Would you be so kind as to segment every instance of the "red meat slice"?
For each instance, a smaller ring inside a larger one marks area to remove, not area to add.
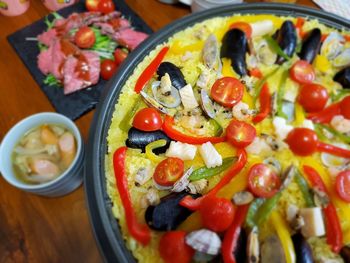
[[[60,41],[56,41],[58,40],[52,42],[52,43],[47,50],[41,52],[38,56],[38,65],[39,69],[44,73],[42,74],[48,74],[50,73],[54,75],[57,79],[62,80],[63,78],[61,68],[63,64],[66,57],[64,53],[62,52],[61,47]]]
[[[48,30],[37,36],[38,41],[43,44],[47,46],[50,46],[51,43],[57,39],[57,31],[53,28],[49,30]]]
[[[113,36],[114,39],[123,46],[124,46],[130,49],[131,50],[135,49],[138,45],[148,37],[148,35],[142,32],[137,31],[133,31],[135,30],[129,28],[115,33]]]
[[[99,81],[100,67],[100,61],[99,57],[96,53],[89,51],[83,51],[79,57],[75,56],[70,56],[66,61],[63,67],[64,79],[64,94],[69,94],[95,84]],[[86,73],[82,78],[81,72],[83,69]]]

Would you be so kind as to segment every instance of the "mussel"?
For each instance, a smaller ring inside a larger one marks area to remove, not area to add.
[[[302,44],[302,47],[299,56],[301,59],[306,61],[312,64],[312,63],[316,56],[319,52],[321,44],[321,32],[319,28],[314,28],[308,35],[305,39]]]
[[[183,192],[181,193],[173,193],[166,196],[162,198],[159,204],[155,206],[149,206],[146,211],[145,215],[145,219],[147,223],[152,229],[160,231],[168,231],[176,229],[192,212],[188,209],[179,205],[180,200],[185,197],[188,193]],[[199,195],[192,195],[193,197],[197,197]]]
[[[282,50],[287,56],[292,57],[297,45],[297,37],[296,30],[294,25],[291,21],[287,20],[282,25],[279,31],[278,31],[276,40]],[[285,58],[284,58],[280,56],[277,59],[277,64],[281,64],[285,62]]]
[[[340,254],[343,259],[345,263],[350,263],[350,247],[346,246],[345,246],[341,249]]]
[[[312,254],[312,251],[310,246],[306,240],[301,233],[297,233],[292,236],[292,239],[296,254],[296,262],[299,263],[312,263],[314,262]]]
[[[262,242],[261,249],[261,263],[284,263],[286,262],[283,248],[281,242],[278,237],[274,234],[269,236]]]
[[[157,140],[164,139],[168,142],[165,146],[155,149],[154,152],[155,154],[163,153],[166,151],[170,144],[171,140],[165,133],[159,130],[155,131],[149,132],[142,131],[132,127],[128,132],[128,138],[126,141],[126,145],[127,147],[140,149],[144,152],[145,151],[145,147],[150,143]]]
[[[343,88],[350,89],[350,67],[347,67],[340,71],[334,76],[333,80],[341,84]]]
[[[231,29],[225,34],[222,40],[222,44],[220,54],[220,58],[227,58],[231,59],[231,65],[235,72],[241,76],[247,75],[247,67],[245,59],[246,54],[247,50],[247,38],[244,32],[238,29]]]
[[[179,90],[188,84],[185,82],[184,76],[180,69],[174,64],[170,62],[162,62],[159,66],[157,70],[158,77],[159,81],[163,75],[164,77],[165,73],[168,73],[169,75],[171,80],[172,86]]]
[[[247,243],[247,235],[244,229],[242,228],[241,227],[237,243],[237,244],[233,252],[236,260],[236,262],[246,262],[247,256],[247,249],[246,251]]]

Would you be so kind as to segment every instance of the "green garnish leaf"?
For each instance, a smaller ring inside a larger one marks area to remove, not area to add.
[[[62,86],[62,84],[54,75],[50,73],[50,74],[47,75],[43,82],[45,84],[51,86]]]

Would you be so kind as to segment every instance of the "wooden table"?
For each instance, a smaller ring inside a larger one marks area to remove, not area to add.
[[[9,262],[102,262],[101,257],[94,239],[91,226],[89,222],[83,187],[68,195],[60,198],[47,198],[25,193],[11,186],[0,176],[0,263]],[[50,103],[31,76],[28,71],[7,41],[5,37],[23,27],[45,16],[48,12],[39,0],[31,0],[31,6],[25,14],[17,17],[0,17],[0,95],[0,140],[4,137],[5,133],[16,123],[27,116],[35,113],[54,110]],[[182,4],[173,6],[160,3],[155,0],[126,0],[130,7],[134,9],[147,23],[155,31],[174,20],[190,13],[190,9]],[[92,111],[76,121],[86,141],[90,125],[94,112]],[[296,3],[316,7],[310,0],[303,0]]]

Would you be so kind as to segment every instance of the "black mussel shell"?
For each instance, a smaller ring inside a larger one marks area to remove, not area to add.
[[[126,141],[126,146],[130,148],[134,148],[141,149],[143,153],[145,151],[145,147],[150,143],[157,140],[164,139],[168,142],[165,146],[155,149],[153,152],[157,154],[164,153],[168,148],[172,140],[163,132],[159,130],[150,132],[141,131],[133,127],[128,131],[128,138]]]
[[[247,50],[247,38],[244,32],[238,29],[232,29],[227,31],[224,36],[222,40],[222,44],[220,54],[220,58],[227,58],[231,59],[231,65],[235,72],[241,76],[247,75],[247,69],[246,62],[245,58]]]
[[[296,254],[296,262],[299,263],[312,263],[314,262],[310,245],[308,244],[306,240],[301,233],[297,233],[292,236],[292,239]]]
[[[277,35],[277,42],[282,50],[287,56],[292,57],[297,45],[297,37],[296,30],[294,25],[291,21],[287,20],[282,25]],[[277,64],[281,64],[285,62],[285,58],[279,56],[277,59]]]
[[[341,249],[340,254],[343,259],[345,263],[350,263],[350,247],[346,246],[345,246]]]
[[[188,84],[185,82],[184,76],[181,71],[177,66],[170,62],[162,62],[159,66],[157,70],[158,77],[159,81],[163,75],[164,76],[167,72],[169,74],[172,84],[175,88],[179,90]]]
[[[343,88],[350,89],[350,67],[346,68],[345,68],[337,73],[334,77],[333,80],[341,84]]]
[[[160,203],[155,206],[149,206],[146,211],[145,216],[146,223],[154,230],[163,231],[167,231],[174,230],[193,212],[188,209],[179,205],[179,203],[188,193],[183,192],[181,193],[173,193],[166,196],[162,198]],[[194,197],[198,197],[196,196],[192,195]]]
[[[238,236],[237,244],[234,251],[234,255],[236,260],[236,262],[246,262],[247,256],[247,248],[246,250],[247,244],[247,236],[246,232],[242,227],[240,230],[239,238]]]
[[[304,60],[311,64],[315,58],[319,51],[321,44],[321,32],[319,28],[314,28],[308,35],[305,39],[302,44],[302,47],[299,56],[301,60]]]

